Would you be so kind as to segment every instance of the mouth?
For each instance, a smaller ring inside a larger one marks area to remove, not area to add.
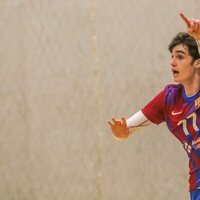
[[[172,72],[174,76],[179,74],[179,71],[172,69]]]

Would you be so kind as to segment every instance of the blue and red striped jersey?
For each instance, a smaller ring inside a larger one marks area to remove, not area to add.
[[[188,190],[192,191],[200,187],[200,91],[194,95],[188,97],[185,93],[184,87],[180,84],[177,85],[173,84],[171,85],[167,85],[163,91],[162,91],[149,102],[142,110],[143,114],[152,122],[156,124],[160,124],[162,122],[166,122],[168,128],[172,133],[182,144],[189,158],[189,176],[190,174],[189,183],[190,186]]]

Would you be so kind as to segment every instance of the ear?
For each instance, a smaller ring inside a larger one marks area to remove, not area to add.
[[[200,58],[196,60],[195,61],[194,63],[195,67],[196,68],[200,69]]]

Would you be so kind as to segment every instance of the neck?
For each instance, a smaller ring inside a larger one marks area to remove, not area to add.
[[[182,84],[184,86],[185,92],[187,96],[192,96],[196,94],[200,89],[200,76],[197,76],[196,78],[189,82],[188,83]]]

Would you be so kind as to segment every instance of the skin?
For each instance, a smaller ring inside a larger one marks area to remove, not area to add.
[[[196,60],[192,63],[192,58],[188,53],[188,49],[184,46],[182,44],[175,46],[172,51],[171,60],[171,62],[170,62],[173,75],[174,81],[180,83],[184,86],[186,94],[186,95],[190,96],[194,94],[200,90],[200,59]],[[112,118],[112,120],[107,122],[109,125],[112,131],[113,135],[116,139],[122,140],[126,138],[130,135],[129,127],[127,126],[125,118],[120,119],[122,120],[115,119],[117,118]],[[189,19],[182,13],[180,13],[180,16],[182,20],[183,20],[187,27],[188,34],[189,34],[197,40],[200,40],[200,20],[196,19],[193,18]],[[176,72],[178,73],[173,73]]]
[[[200,63],[199,59],[193,62],[193,58],[189,55],[187,47],[186,48],[183,44],[179,44],[173,48],[171,58],[171,68],[173,75],[174,81],[183,85],[187,96],[191,96],[198,92],[200,88]]]
[[[199,19],[195,19],[193,18],[189,19],[182,13],[180,13],[180,16],[185,23],[187,27],[188,34],[189,34],[197,40],[200,40],[200,21]]]

